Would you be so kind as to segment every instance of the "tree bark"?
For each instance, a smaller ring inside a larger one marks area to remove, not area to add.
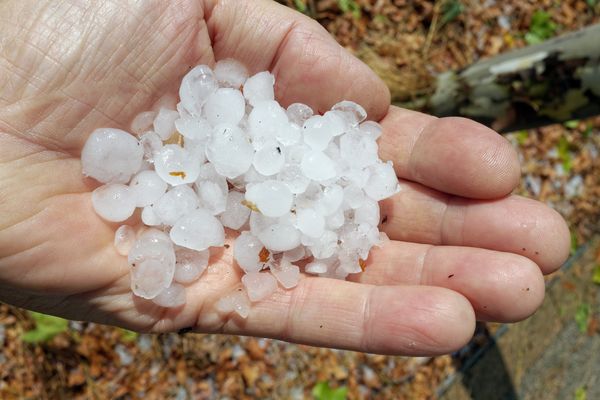
[[[439,116],[463,116],[477,120],[501,132],[507,132],[588,117],[600,114],[600,23],[537,45],[510,52],[475,64],[460,71],[442,73],[437,78],[435,92],[432,96],[412,103],[425,105],[420,110]]]

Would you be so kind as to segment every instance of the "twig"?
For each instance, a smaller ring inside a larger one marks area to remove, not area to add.
[[[432,21],[429,29],[425,44],[423,50],[423,58],[427,58],[432,42],[434,37],[437,32],[437,27],[440,13],[443,1],[436,0],[433,11]]]

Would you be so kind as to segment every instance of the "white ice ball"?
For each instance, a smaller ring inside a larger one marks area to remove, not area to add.
[[[228,88],[220,88],[209,96],[204,107],[204,114],[211,125],[214,126],[225,123],[229,124],[236,125],[240,122],[245,113],[245,100],[242,94],[239,90]]]
[[[320,182],[334,178],[337,175],[336,168],[334,161],[322,152],[313,150],[306,153],[303,158],[300,166],[302,171],[303,175],[312,180]]]
[[[276,140],[270,140],[259,150],[255,153],[253,163],[255,170],[265,176],[270,176],[276,174],[281,171],[285,161],[285,157],[283,153],[282,147]]]
[[[144,153],[142,147],[139,142],[135,137],[124,131],[112,128],[101,128],[95,130],[89,137],[82,150],[81,157],[83,174],[104,183],[127,183],[133,175],[140,169]]]
[[[189,151],[174,144],[170,144],[163,147],[155,157],[154,163],[156,172],[162,180],[171,185],[175,186],[194,182],[197,178],[200,170],[201,160],[195,159]]]
[[[144,207],[154,203],[167,191],[167,183],[162,180],[155,171],[147,170],[138,173],[134,176],[129,185],[136,199],[136,207]]]
[[[212,130],[212,128],[207,120],[203,118],[197,117],[181,117],[174,122],[176,130],[186,139],[184,143],[187,143],[188,139],[200,142],[206,142]]]
[[[390,197],[400,191],[399,183],[391,162],[385,163],[378,163],[370,167],[371,175],[369,182],[365,185],[364,190],[367,195],[374,200],[379,201],[384,199]]]
[[[152,209],[155,214],[164,224],[173,225],[183,216],[190,213],[199,206],[199,201],[197,196],[193,189],[185,185],[181,185],[172,188],[163,195],[159,199],[152,207]]]
[[[299,209],[296,211],[297,217],[297,228],[304,234],[310,237],[317,238],[321,236],[324,232],[325,228],[325,221],[324,216],[312,209]]]
[[[224,243],[224,230],[222,225],[217,218],[214,217],[210,211],[203,209],[197,209],[179,219],[170,231],[171,240],[176,244],[180,246],[199,251],[203,251],[213,246],[222,246]]]
[[[212,136],[207,145],[206,151],[206,155],[208,159],[215,167],[218,172],[228,178],[232,179],[245,173],[250,167],[252,163],[254,155],[254,150],[246,134],[237,126],[227,124],[223,124],[214,128]]]
[[[293,195],[287,185],[277,180],[268,180],[266,181],[249,185],[245,196],[248,201],[256,205],[262,214],[268,217],[278,217],[282,216],[290,211],[293,201]]]
[[[136,206],[136,200],[134,195],[128,186],[120,184],[110,184],[99,187],[92,192],[92,204],[95,211],[99,216],[108,221],[115,222],[121,222],[132,216]]]
[[[238,89],[246,82],[249,74],[247,69],[243,64],[236,60],[230,59],[224,59],[217,62],[215,66],[214,73],[219,83],[222,87],[226,87]]]
[[[248,118],[248,121],[250,133],[253,139],[258,145],[262,146],[264,142],[276,138],[280,132],[288,127],[289,123],[285,110],[275,101],[261,101],[255,105]]]
[[[258,236],[259,240],[270,250],[277,252],[282,252],[291,250],[300,245],[301,241],[301,234],[293,225],[278,223],[261,230]]]
[[[191,116],[200,116],[202,111],[202,107],[210,95],[218,89],[218,83],[212,70],[207,65],[199,65],[188,72],[183,79],[179,90],[179,94],[181,101],[181,105]]]
[[[253,106],[262,101],[270,101],[274,100],[274,88],[275,78],[271,73],[264,71],[257,74],[247,79],[244,85],[243,92],[244,96],[248,101]]]

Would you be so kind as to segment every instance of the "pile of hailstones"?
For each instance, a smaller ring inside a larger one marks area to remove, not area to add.
[[[284,110],[274,98],[274,76],[266,71],[249,77],[245,67],[235,60],[219,61],[213,70],[204,65],[196,66],[183,78],[179,92],[180,101],[173,110],[166,107],[140,114],[131,122],[133,135],[119,129],[99,128],[92,133],[82,151],[83,174],[105,184],[92,193],[93,208],[103,219],[113,222],[126,221],[140,207],[143,226],[137,233],[132,226],[122,225],[116,231],[115,246],[120,255],[127,255],[131,270],[131,287],[134,294],[164,307],[178,307],[186,303],[185,286],[198,279],[208,266],[210,247],[225,246],[224,227],[241,232],[233,244],[234,258],[244,273],[241,284],[217,302],[217,310],[247,316],[251,302],[266,298],[277,290],[278,283],[286,289],[296,286],[302,272],[319,276],[344,279],[347,275],[361,272],[373,245],[381,246],[386,238],[379,231],[379,202],[400,190],[392,165],[379,160],[377,141],[382,129],[376,122],[365,121],[366,111],[356,103],[343,100],[323,115],[315,115],[307,105],[296,103]]]

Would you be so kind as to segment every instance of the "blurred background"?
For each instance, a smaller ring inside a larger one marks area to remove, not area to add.
[[[465,102],[469,94],[443,100],[451,108],[435,109],[444,76],[457,76],[453,81],[464,82],[480,60],[536,44],[600,22],[600,0],[283,0],[279,2],[317,20],[345,47],[370,65],[389,85],[395,104],[437,113],[466,114],[503,131],[519,153],[523,167],[520,194],[546,202],[567,218],[572,234],[572,256],[563,269],[548,278],[548,294],[541,310],[530,320],[515,325],[479,324],[471,344],[455,354],[432,358],[389,357],[292,345],[272,340],[189,334],[148,335],[87,323],[70,322],[0,304],[0,399],[116,399],[120,398],[175,399],[309,399],[330,400],[353,399],[600,399],[600,246],[597,236],[600,231],[600,117],[593,117],[598,98],[582,100],[576,96],[546,105],[550,85],[544,83],[561,77],[540,75],[533,94],[522,90],[523,73],[516,71],[504,94],[502,115],[492,115]],[[518,128],[524,117],[540,127],[526,130]],[[546,69],[554,71],[570,63],[557,64]],[[591,39],[600,43],[597,29]],[[598,62],[598,54],[588,55]],[[562,121],[547,126],[551,120]]]

